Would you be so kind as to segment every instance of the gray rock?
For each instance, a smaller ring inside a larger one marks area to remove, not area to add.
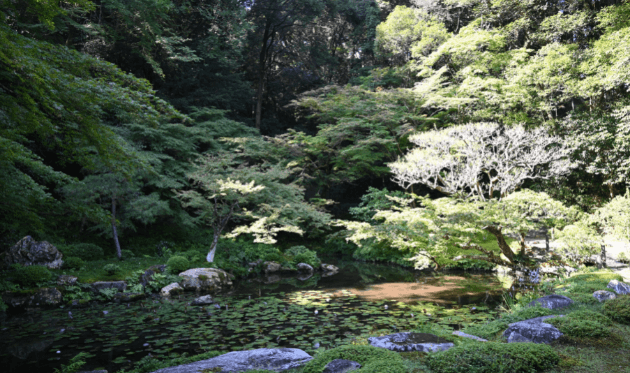
[[[458,336],[466,338],[468,338],[483,342],[487,342],[487,340],[476,336],[461,332],[462,331],[455,331],[451,334]]]
[[[205,295],[194,299],[191,303],[191,305],[197,306],[201,306],[213,304],[214,302],[211,296],[209,295]]]
[[[7,292],[2,295],[2,300],[11,307],[16,308],[34,307],[53,306],[60,304],[63,298],[62,293],[55,288],[40,288],[36,292],[28,294]]]
[[[324,368],[323,373],[344,373],[356,370],[362,367],[358,362],[347,360],[341,359],[337,359],[328,363]]]
[[[331,264],[328,264],[322,263],[320,267],[320,268],[324,273],[325,277],[333,275],[339,272],[339,268]]]
[[[248,263],[248,266],[251,267],[255,267],[261,264],[262,263],[262,259],[261,259],[257,260],[258,261]]]
[[[306,263],[298,263],[297,266],[296,266],[299,272],[303,272],[312,273],[314,270],[312,266]]]
[[[281,266],[279,263],[271,261],[267,261],[263,263],[264,269],[264,273],[266,274],[273,273],[277,272],[281,270]]]
[[[293,348],[278,348],[274,349],[260,348],[260,349],[230,352],[213,358],[179,366],[160,369],[152,373],[187,373],[205,371],[209,371],[214,368],[222,368],[220,371],[224,373],[231,372],[240,372],[252,370],[263,370],[282,371],[299,367],[310,361],[312,357],[302,350]]]
[[[118,290],[119,292],[123,292],[127,289],[127,285],[125,281],[99,281],[91,284],[92,288],[95,292],[97,292],[102,289],[107,289],[114,288]]]
[[[165,297],[169,297],[169,296],[183,292],[185,290],[178,284],[180,283],[171,283],[161,289],[160,294]]]
[[[447,350],[455,345],[454,344],[444,339],[432,334],[422,333],[401,332],[380,337],[372,337],[368,338],[369,343],[373,346],[381,348],[385,348],[396,352],[415,351],[425,352],[442,351]]]
[[[522,342],[545,343],[548,344],[564,335],[559,330],[550,324],[544,322],[545,320],[556,317],[561,317],[564,315],[551,315],[549,316],[544,316],[509,324],[509,327],[504,331],[503,336],[507,339],[507,343]]]
[[[178,274],[183,280],[180,285],[186,290],[194,290],[198,292],[202,291],[207,292],[212,292],[220,290],[227,286],[231,286],[232,282],[231,280],[234,276],[220,269],[214,268],[193,268]]]
[[[70,286],[75,285],[79,277],[67,275],[60,275],[57,280],[57,284],[60,286]]]
[[[55,246],[46,241],[37,242],[30,236],[26,236],[9,249],[5,256],[5,262],[9,265],[17,263],[27,266],[34,265],[42,265],[52,269],[58,269],[62,267],[63,263],[62,259],[63,255]]]
[[[547,296],[539,298],[533,301],[528,304],[530,306],[534,306],[539,305],[544,308],[551,309],[555,309],[565,307],[570,305],[574,303],[574,301],[568,297],[556,294],[552,294]]]
[[[630,285],[627,284],[623,282],[621,282],[617,280],[611,280],[607,286],[607,288],[613,289],[618,295],[630,294]]]
[[[593,295],[599,302],[603,302],[607,300],[615,299],[616,298],[616,294],[608,291],[602,290],[598,290],[593,293]]]
[[[108,373],[108,371],[106,370],[94,370],[92,371],[80,371],[76,373]]]

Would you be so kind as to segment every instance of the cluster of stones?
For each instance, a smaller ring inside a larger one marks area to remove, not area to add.
[[[266,277],[263,281],[267,284],[277,282],[281,280],[280,273],[285,273],[296,274],[297,279],[301,281],[305,281],[312,277],[316,271],[321,271],[321,277],[327,277],[338,273],[339,269],[335,266],[330,264],[322,263],[317,269],[306,263],[298,263],[295,268],[287,267],[273,261],[265,261],[259,260],[254,262],[248,263],[249,267],[248,271],[251,273],[256,266],[262,266],[262,269]]]

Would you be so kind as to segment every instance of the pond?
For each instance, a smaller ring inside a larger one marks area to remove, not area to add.
[[[416,271],[398,266],[327,259],[326,263],[334,264],[341,269],[337,275],[323,277],[318,273],[303,282],[293,276],[243,279],[235,283],[231,290],[212,296],[218,305],[199,307],[189,305],[196,294],[187,294],[170,299],[152,298],[133,303],[94,303],[85,308],[61,308],[7,317],[0,325],[0,352],[5,373],[33,371],[52,372],[80,352],[89,353],[85,370],[100,368],[113,372],[126,368],[149,354],[159,357],[177,357],[184,353],[192,355],[212,350],[232,351],[268,347],[295,347],[313,355],[316,342],[321,349],[349,343],[357,335],[365,333],[386,334],[413,329],[427,323],[438,323],[458,330],[465,323],[484,320],[492,316],[505,288],[495,275],[458,272],[439,273]]]

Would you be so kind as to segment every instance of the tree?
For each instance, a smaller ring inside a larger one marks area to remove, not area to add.
[[[412,254],[409,260],[414,261],[419,269],[433,263],[438,268],[463,259],[481,260],[495,264],[511,267],[525,266],[532,267],[537,265],[528,257],[524,243],[510,245],[506,237],[510,234],[517,234],[522,236],[529,231],[543,226],[561,228],[579,220],[581,215],[580,211],[574,208],[567,208],[561,203],[550,198],[547,194],[523,190],[509,195],[501,200],[477,201],[446,197],[432,200],[427,197],[396,198],[390,197],[398,206],[378,211],[371,222],[339,221],[335,224],[346,227],[351,233],[347,239],[360,246],[364,240],[373,239]],[[418,207],[410,207],[413,200],[417,202]],[[488,240],[489,235],[495,240]]]
[[[193,184],[193,189],[180,190],[177,194],[183,206],[192,210],[198,224],[211,226],[214,232],[207,259],[209,263],[213,261],[219,238],[231,222],[241,223],[229,232],[228,237],[235,237],[241,234],[252,234],[255,238],[255,242],[274,243],[276,235],[281,231],[302,234],[307,230],[311,235],[323,228],[329,222],[329,215],[303,200],[303,188],[299,186],[299,180],[292,177],[292,170],[283,165],[259,159],[261,147],[268,158],[272,152],[268,145],[255,138],[243,138],[234,140],[243,145],[233,151],[203,156],[197,161],[195,171],[189,174]]]
[[[525,180],[556,177],[568,173],[571,165],[568,159],[569,150],[558,137],[548,135],[545,130],[541,128],[529,131],[521,126],[506,128],[494,123],[479,123],[453,127],[445,130],[424,132],[411,137],[411,142],[418,145],[400,160],[390,164],[395,181],[405,189],[414,184],[422,183],[447,195],[464,194],[469,197],[485,201],[496,197],[502,199],[522,185]]]

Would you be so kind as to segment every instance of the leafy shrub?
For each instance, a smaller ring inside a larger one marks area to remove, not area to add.
[[[508,324],[533,318],[541,316],[545,316],[553,314],[552,310],[538,306],[534,307],[527,307],[519,309],[514,312],[504,314],[502,318],[498,319],[482,324],[474,324],[466,327],[462,330],[463,332],[487,339],[492,339],[496,337],[508,327]]]
[[[55,369],[53,373],[74,373],[78,372],[81,368],[86,363],[84,359],[86,359],[89,357],[87,353],[81,352],[75,356],[70,360],[68,365],[61,365],[61,370]]]
[[[64,260],[63,267],[69,269],[79,269],[85,265],[85,261],[80,258],[76,257],[68,257]]]
[[[483,343],[470,343],[454,347],[446,351],[436,353],[428,356],[427,365],[436,373],[493,373],[497,372],[526,373],[542,371],[557,365],[560,359],[556,352],[549,345],[528,343],[510,343],[487,342]]]
[[[350,208],[349,212],[355,219],[363,221],[371,221],[378,210],[386,210],[397,204],[386,197],[408,198],[410,197],[401,191],[388,191],[385,187],[382,191],[373,187],[369,187],[367,193],[361,197],[362,202],[360,203],[358,207]]]
[[[173,274],[182,272],[187,270],[190,268],[190,264],[189,260],[185,257],[175,255],[177,256],[172,256],[167,262],[166,264],[168,269],[170,273],[174,273]]]
[[[630,295],[622,295],[614,299],[606,301],[603,309],[604,313],[612,319],[622,323],[630,324]]]
[[[310,265],[315,268],[318,268],[321,264],[321,260],[317,256],[317,252],[310,250],[304,246],[293,246],[286,251],[285,254],[293,257],[290,264],[296,265],[299,263],[306,263]]]
[[[364,345],[346,345],[319,353],[304,366],[303,373],[320,373],[328,363],[336,359],[343,359],[355,361],[364,366],[372,362],[383,361],[388,362],[391,367],[402,363],[402,357],[396,352],[372,346]],[[397,370],[394,372],[400,372]]]
[[[103,249],[99,246],[94,244],[88,243],[80,243],[78,244],[70,245],[65,247],[61,249],[62,253],[66,256],[70,256],[77,257],[85,261],[92,261],[99,260],[103,259],[104,255]]]
[[[121,268],[118,265],[114,264],[108,264],[103,267],[103,268],[108,275],[114,275],[119,272],[120,272]]]
[[[182,278],[176,275],[170,274],[163,274],[157,273],[152,276],[152,280],[147,284],[144,291],[148,293],[153,292],[158,292],[164,287],[172,283],[180,282]]]
[[[135,257],[134,253],[130,250],[121,250],[122,258],[125,259],[130,259]]]
[[[34,265],[25,267],[21,266],[12,268],[16,268],[14,275],[15,282],[26,287],[34,287],[38,284],[48,281],[52,278],[52,274],[48,268],[44,266]]]
[[[194,250],[189,250],[182,253],[179,253],[179,255],[184,257],[188,259],[191,262],[195,262],[199,261],[203,259],[203,255],[198,251],[193,249]]]
[[[553,325],[566,335],[570,337],[577,337],[582,338],[586,337],[591,338],[600,338],[610,335],[610,331],[608,328],[597,321],[589,319],[585,319],[572,313],[563,317],[556,317],[545,321],[552,325]]]

